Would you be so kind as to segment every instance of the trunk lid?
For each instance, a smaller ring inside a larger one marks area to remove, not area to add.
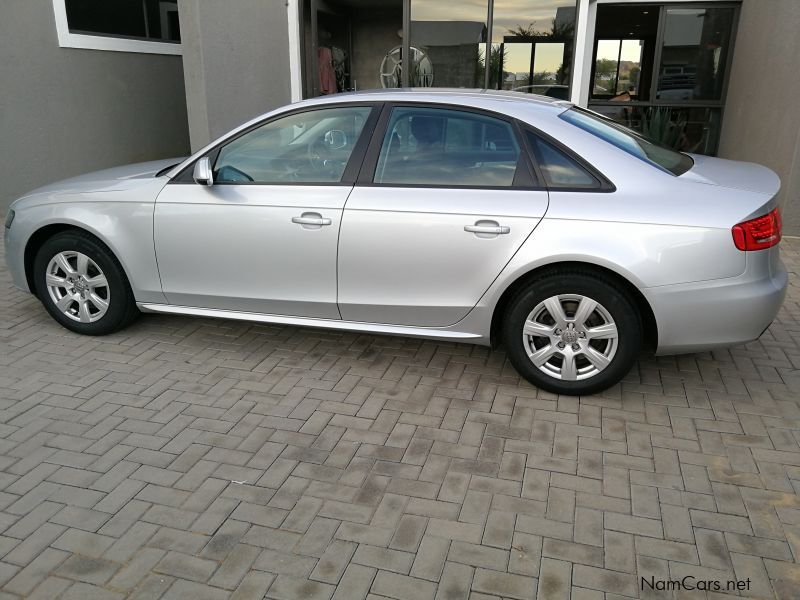
[[[690,155],[694,161],[694,166],[680,177],[702,183],[735,189],[757,192],[772,197],[776,195],[780,188],[780,178],[770,169],[759,164],[724,159],[702,155],[695,155]]]

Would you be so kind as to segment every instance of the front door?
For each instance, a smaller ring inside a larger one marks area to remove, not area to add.
[[[354,151],[373,109],[369,106],[342,106],[313,109],[275,118],[227,141],[209,155],[213,162],[214,185],[206,186],[180,179],[167,185],[157,199],[155,214],[155,246],[163,290],[171,305],[331,319],[340,318],[336,302],[336,252],[343,207],[353,186],[344,173],[357,172],[359,153]]]
[[[362,171],[369,175],[354,188],[345,208],[339,242],[339,309],[344,320],[403,325],[444,327],[456,323],[472,309],[545,214],[548,202],[548,192],[536,187],[513,122],[474,111],[410,105],[393,107],[386,121],[385,133],[374,139]]]

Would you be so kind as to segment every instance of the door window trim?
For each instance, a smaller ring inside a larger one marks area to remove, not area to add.
[[[215,182],[213,185],[261,186],[350,186],[354,185],[380,114],[383,102],[336,102],[297,107],[268,117],[258,121],[245,128],[230,135],[221,140],[207,151],[198,156],[171,178],[168,184],[188,184],[197,185],[193,178],[193,171],[195,163],[203,157],[208,157],[213,166],[216,162],[217,158],[222,148],[254,130],[283,118],[314,111],[341,108],[369,108],[370,112],[348,161],[340,181],[330,182],[297,182],[293,181],[277,182]]]
[[[517,119],[490,110],[456,104],[418,101],[390,101],[385,102],[378,121],[373,131],[371,140],[357,177],[356,184],[360,187],[405,188],[447,189],[519,190],[545,191],[544,180],[539,177],[533,167],[530,156],[526,149],[520,125]],[[505,122],[511,127],[520,152],[513,182],[511,186],[486,186],[441,184],[375,183],[374,178],[387,129],[390,121],[392,112],[395,108],[408,108],[441,109],[476,114]]]

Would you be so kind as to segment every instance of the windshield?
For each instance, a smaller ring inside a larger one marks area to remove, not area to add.
[[[560,118],[592,134],[642,160],[674,175],[678,176],[691,169],[694,163],[691,157],[683,153],[671,149],[646,138],[640,134],[613,121],[595,113],[578,107],[574,107],[560,114]]]

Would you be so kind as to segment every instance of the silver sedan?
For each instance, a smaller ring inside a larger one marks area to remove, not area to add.
[[[16,286],[36,294],[52,317],[73,332],[104,335],[128,325],[141,311],[193,315],[423,337],[489,345],[501,342],[515,368],[537,387],[560,394],[590,394],[607,388],[623,378],[643,349],[663,354],[701,351],[756,340],[776,316],[787,288],[787,275],[779,257],[778,176],[762,166],[674,152],[597,115],[563,101],[517,93],[397,90],[330,96],[284,107],[243,125],[184,160],[154,162],[111,169],[63,181],[32,192],[13,203],[5,225],[6,258]]]

